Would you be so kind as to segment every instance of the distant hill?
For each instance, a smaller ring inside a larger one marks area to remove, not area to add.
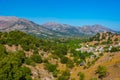
[[[112,41],[113,38],[114,40],[113,41],[117,40],[115,39],[118,38],[116,39],[120,41],[120,37],[119,39],[120,35],[116,33],[106,32],[100,32],[102,33],[97,33],[96,35],[92,37],[93,41],[99,41],[103,40],[101,41],[110,40]]]
[[[96,24],[96,25],[89,26],[87,25],[88,26],[83,26],[81,29],[81,31],[87,34],[95,34],[101,32],[116,32],[114,30],[107,28],[101,25]]]
[[[50,22],[46,23],[42,25],[37,24],[29,20],[21,18],[10,16],[4,17],[6,16],[1,16],[0,19],[0,31],[5,32],[11,31],[14,30],[18,30],[29,33],[30,34],[32,34],[36,36],[48,38],[59,37],[78,37],[85,36],[94,35],[99,32],[116,32],[110,29],[100,25],[86,26],[81,27],[68,25],[69,24],[62,24]]]
[[[98,24],[90,26],[91,25],[86,25],[82,27],[78,26],[73,26],[66,24],[61,24],[53,22],[49,22],[42,25],[45,27],[45,28],[59,32],[66,33],[72,33],[76,34],[74,33],[78,34],[83,33],[81,34],[89,35],[93,35],[100,32],[116,32],[114,30],[107,28],[101,25],[98,25]]]
[[[81,31],[78,30],[80,29],[75,26],[73,26],[66,24],[61,24],[53,22],[49,22],[42,25],[43,26],[48,29],[62,34],[64,35],[71,36],[83,36],[87,34],[81,32]]]

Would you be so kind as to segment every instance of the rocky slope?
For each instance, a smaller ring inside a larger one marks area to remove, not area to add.
[[[48,36],[52,36],[54,33],[47,29],[46,29],[40,25],[37,24],[33,22],[22,18],[12,17],[0,17],[0,31],[4,32],[7,31],[7,32],[10,31],[14,30],[18,30],[32,34],[39,36],[45,36],[43,37],[50,35]]]
[[[100,32],[115,32],[115,31],[105,27],[101,25],[97,25],[99,24],[88,26],[90,25],[86,25],[82,27],[78,26],[73,26],[65,24],[61,24],[53,22],[50,22],[43,24],[44,27],[51,30],[64,33],[73,33],[80,34],[81,33],[89,35],[93,35]]]
[[[87,26],[79,27],[69,25],[65,24],[60,24],[52,22],[46,23],[42,25],[40,25],[26,19],[15,17],[11,16],[13,17],[7,16],[9,17],[1,16],[0,19],[0,31],[5,32],[5,31],[18,30],[29,33],[30,34],[32,34],[36,36],[43,37],[51,38],[52,37],[79,37],[89,35],[93,35],[99,32],[115,32],[112,30],[107,28],[100,25]]]
[[[101,32],[114,32],[114,31],[101,25],[95,24],[97,25],[88,26],[84,26],[80,28],[81,31],[87,34],[95,34]]]

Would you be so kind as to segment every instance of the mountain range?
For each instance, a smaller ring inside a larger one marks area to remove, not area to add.
[[[74,37],[89,36],[97,34],[95,33],[104,32],[111,32],[115,33],[116,31],[113,30],[105,27],[101,25],[98,24],[90,26],[91,25],[86,25],[81,27],[79,26],[73,26],[66,24],[61,24],[53,22],[49,22],[41,25],[29,20],[25,19],[12,16],[0,16],[0,31],[3,32],[8,32],[14,30],[18,30],[34,35],[40,37],[48,38],[59,37]]]

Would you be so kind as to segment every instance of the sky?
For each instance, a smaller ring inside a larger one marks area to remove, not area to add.
[[[107,27],[112,29],[115,30],[120,31],[120,0],[0,0],[0,16],[17,16],[17,17],[29,19],[39,24],[43,24],[47,22],[55,22],[60,23],[73,25],[78,26],[89,25],[100,24]]]

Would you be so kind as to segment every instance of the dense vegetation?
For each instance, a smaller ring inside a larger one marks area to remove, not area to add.
[[[26,57],[25,56],[24,52],[20,51],[14,53],[6,52],[6,50],[3,45],[0,45],[0,56],[1,54],[0,59],[0,80],[31,80],[30,73],[31,75],[31,72],[29,68],[22,66],[22,65],[24,62]]]
[[[39,39],[25,33],[18,31],[12,31],[8,33],[7,32],[3,33],[1,31],[0,36],[0,70],[0,79],[3,80],[3,79],[6,80],[29,80],[31,79],[30,74],[31,76],[31,72],[30,69],[22,65],[25,64],[35,66],[36,63],[45,63],[45,69],[46,69],[54,74],[54,76],[57,76],[58,72],[56,68],[57,68],[57,64],[53,64],[48,61],[49,60],[42,59],[42,54],[39,54],[39,50],[41,50],[45,52],[49,52],[53,54],[54,57],[59,58],[62,64],[67,64],[65,65],[69,68],[73,68],[74,66],[74,62],[70,59],[67,57],[64,56],[68,54],[68,52],[70,52],[72,57],[73,55],[76,59],[75,63],[80,62],[76,60],[80,58],[83,59],[85,59],[85,56],[89,56],[90,55],[85,55],[82,53],[81,52],[78,56],[77,53],[79,52],[76,52],[76,51],[72,53],[71,51],[75,49],[82,40],[76,39],[75,40],[63,39],[47,40]],[[10,52],[6,51],[4,45],[13,46],[13,45],[18,46],[20,45],[23,49],[22,51]],[[58,80],[68,79],[69,77],[69,71],[66,71],[62,73],[61,76],[59,76]],[[26,57],[24,51],[33,51],[33,55]],[[68,77],[63,76],[65,75],[68,76]]]
[[[71,70],[77,66],[78,67],[83,67],[83,69],[90,68],[98,59],[104,55],[105,54],[101,53],[97,56],[92,52],[84,51],[78,51],[75,49],[83,47],[85,45],[80,45],[88,41],[89,39],[74,39],[70,38],[62,39],[64,38],[56,39],[43,39],[37,38],[27,34],[20,31],[10,31],[12,32],[8,32],[0,33],[0,80],[29,80],[33,79],[30,77],[32,76],[31,69],[26,66],[30,66],[34,67],[38,64],[43,64],[45,70],[46,70],[51,73],[56,80],[70,80],[68,79],[75,80],[75,79],[71,79],[71,77],[70,70]],[[107,73],[107,71],[106,67],[102,66],[99,66],[96,71],[96,74],[97,72],[99,78],[101,78],[101,79],[105,77]],[[13,45],[17,47],[20,46],[21,46],[22,49],[21,50],[17,50],[13,52],[12,51],[8,51],[6,47],[5,47],[6,45],[10,47],[14,46]],[[82,72],[79,72],[77,76],[79,77],[79,80],[85,80],[86,75]],[[120,51],[120,47],[119,46],[117,47],[112,47],[110,51],[109,49],[109,52],[113,52]],[[96,34],[98,35],[91,39],[90,39],[91,40],[99,41],[102,40],[97,38],[100,37],[100,34]],[[59,66],[60,64],[65,65],[65,70],[61,71],[59,68]],[[102,43],[102,45],[105,44],[113,44],[108,42],[106,43]],[[108,41],[112,42],[111,41],[111,38],[108,38],[107,42]],[[98,80],[95,78],[91,78],[91,80]],[[31,55],[30,53],[28,54],[30,55],[26,54],[26,52],[31,52]],[[117,37],[114,41],[118,41]],[[108,49],[109,47],[105,48]],[[105,36],[101,37],[104,38],[104,37]],[[106,52],[108,52],[107,49]]]

